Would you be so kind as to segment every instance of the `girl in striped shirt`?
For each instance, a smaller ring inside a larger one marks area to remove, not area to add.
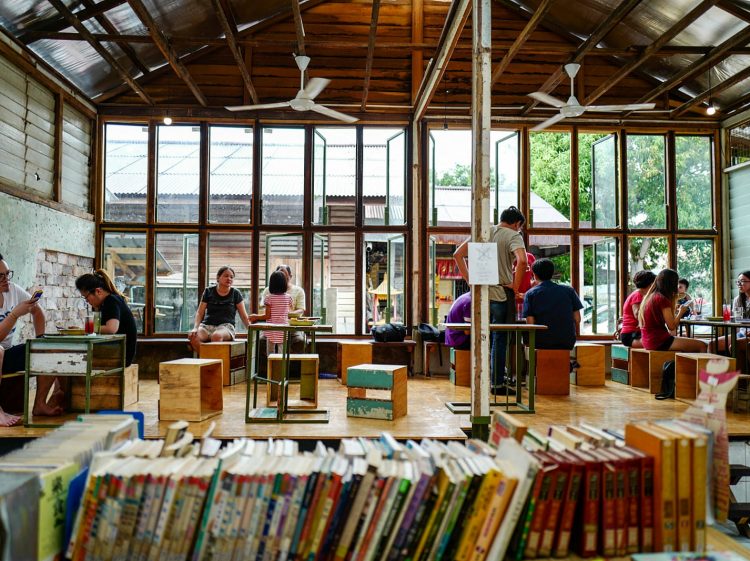
[[[276,271],[270,275],[269,284],[269,293],[265,298],[263,303],[265,310],[265,314],[252,314],[249,318],[251,322],[264,321],[275,324],[289,325],[288,314],[292,309],[293,301],[291,297],[287,292],[287,277],[282,271]],[[267,342],[267,354],[281,352],[281,347],[284,335],[283,331],[266,331],[265,334]]]

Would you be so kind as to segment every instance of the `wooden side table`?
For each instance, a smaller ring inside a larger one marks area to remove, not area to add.
[[[218,359],[202,359],[184,358],[160,363],[159,372],[160,393],[159,402],[159,420],[175,420],[202,421],[212,416],[222,413],[223,409],[222,361]]]

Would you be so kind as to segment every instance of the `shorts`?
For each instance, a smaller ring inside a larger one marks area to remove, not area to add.
[[[636,332],[620,333],[620,342],[627,347],[631,347],[634,341],[641,339],[641,331],[634,331]]]
[[[235,325],[230,323],[225,323],[217,325],[209,325],[201,323],[199,327],[204,330],[208,333],[209,337],[216,331],[221,328],[227,330],[230,334],[232,339],[235,339]]]
[[[670,335],[656,350],[661,351],[666,351],[670,350],[670,349],[675,338],[675,337]]]
[[[26,349],[26,344],[20,344],[11,347],[5,350],[2,366],[2,373],[6,374],[25,371]]]

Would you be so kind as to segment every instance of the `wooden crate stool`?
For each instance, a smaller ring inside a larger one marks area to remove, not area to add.
[[[729,371],[735,370],[736,359],[730,358],[719,355],[708,353],[683,353],[679,352],[675,354],[675,397],[681,399],[696,400],[698,393],[698,379],[700,371],[705,370],[706,364],[709,360],[716,359],[727,359],[729,362]]]
[[[467,350],[459,350],[452,348],[450,350],[450,380],[454,385],[466,387],[471,387],[471,351]]]
[[[630,384],[629,369],[629,348],[623,345],[612,345],[611,350],[611,381],[626,384]]]
[[[120,409],[120,382],[119,375],[111,376],[96,376],[91,379],[90,402],[90,410],[97,410]],[[139,398],[138,385],[139,381],[138,364],[132,364],[125,369],[123,376],[124,380],[123,386],[124,390],[122,408],[126,407],[137,402]],[[85,379],[80,377],[71,377],[71,409],[76,410],[85,410]]]
[[[159,384],[160,388],[159,407],[159,420],[175,420],[202,421],[212,416],[220,414],[223,410],[222,361],[218,359],[186,358],[160,363],[159,368]]]
[[[221,342],[201,343],[199,350],[199,357],[209,359],[221,359],[223,366],[223,385],[228,386],[236,384],[245,380],[246,372],[246,341],[223,341]]]
[[[593,343],[576,343],[573,352],[578,363],[579,367],[573,370],[570,374],[570,383],[582,386],[601,386],[605,385],[605,346]]]
[[[400,365],[363,364],[349,367],[347,375],[348,381],[347,416],[391,420],[407,415],[407,367]],[[375,398],[367,397],[367,390],[377,390],[389,392],[389,398]]]
[[[337,346],[337,379],[343,385],[347,385],[347,372],[348,368],[355,365],[373,362],[373,352],[371,343],[367,341],[347,341],[345,342],[339,342]]]
[[[540,349],[536,349],[536,388],[535,393],[538,395],[569,395],[570,390],[569,383],[570,361],[570,351],[564,350]]]
[[[663,365],[667,361],[674,360],[675,351],[660,351],[641,349],[631,349],[630,354],[630,376],[631,386],[638,388],[649,389],[650,393],[655,394],[661,392],[661,381]]]
[[[288,399],[287,409],[317,409],[318,397],[318,387],[319,355],[308,353],[291,353],[289,357],[289,365],[294,362],[300,363],[299,399]],[[269,379],[278,381],[282,380],[283,356],[280,352],[269,355],[267,363],[267,371]],[[267,408],[279,401],[279,385],[268,383],[267,388]],[[296,380],[291,380],[290,385],[296,383]],[[286,378],[289,379],[289,371]]]
[[[732,392],[732,412],[746,412],[750,411],[750,374],[740,374],[737,380],[737,382]]]

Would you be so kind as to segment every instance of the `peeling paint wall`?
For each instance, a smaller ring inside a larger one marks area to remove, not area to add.
[[[95,254],[95,225],[93,221],[86,220],[5,194],[0,192],[0,252],[15,272],[14,282],[25,288],[34,284],[36,276],[36,256],[39,251],[49,249],[80,256],[93,258]]]

